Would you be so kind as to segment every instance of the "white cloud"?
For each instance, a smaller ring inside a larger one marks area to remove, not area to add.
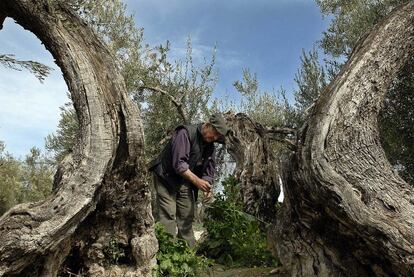
[[[240,53],[239,53],[235,51],[220,51],[220,49],[218,49],[217,58],[217,64],[219,68],[227,70],[227,69],[234,68],[239,68],[237,69],[247,66],[243,64],[243,59]]]
[[[6,68],[0,65],[0,139],[6,142],[6,150],[17,156],[22,157],[26,154],[33,145],[43,149],[45,136],[55,131],[58,123],[60,112],[59,107],[68,101],[66,94],[67,87],[63,79],[61,71],[55,64],[52,56],[35,36],[18,25],[14,23],[11,19],[6,19],[4,28],[0,33],[0,54],[14,54],[20,60],[33,60],[41,62],[55,69],[45,80],[43,84],[38,81],[33,75],[27,71],[18,71]]]
[[[7,146],[7,150],[16,155],[20,156],[27,152],[32,146],[43,147],[44,139],[46,135],[55,131],[58,123],[60,111],[58,108],[68,101],[66,94],[67,88],[61,76],[60,70],[56,70],[41,84],[34,76],[27,72],[23,72],[2,68],[0,69],[0,140],[4,140]]]
[[[215,50],[216,62],[216,68],[225,69],[233,68],[235,67],[239,68],[242,66],[243,62],[241,54],[235,51],[224,50],[220,48],[220,45],[216,45],[216,49],[214,49],[215,45],[207,45],[199,43],[198,36],[191,35],[192,49],[192,54],[193,60],[196,65],[201,65],[205,63],[205,60],[210,61],[212,56]],[[179,44],[181,45],[172,45],[171,49],[170,58],[172,60],[176,60],[185,58],[187,50],[187,44],[188,36],[181,38]],[[200,33],[197,30],[196,33]]]

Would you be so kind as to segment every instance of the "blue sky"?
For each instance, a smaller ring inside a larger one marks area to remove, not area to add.
[[[318,8],[313,0],[132,0],[126,0],[128,12],[135,15],[137,26],[145,28],[144,35],[147,43],[151,45],[164,43],[167,39],[171,42],[173,55],[178,58],[185,53],[186,41],[190,35],[192,39],[195,61],[202,61],[203,57],[209,57],[214,46],[217,45],[217,68],[220,78],[213,96],[221,97],[225,94],[234,95],[233,82],[241,78],[243,67],[257,73],[262,90],[278,89],[282,86],[287,90],[289,98],[293,99],[291,94],[295,87],[293,80],[295,74],[300,65],[301,49],[310,50],[329,24],[328,20],[323,20]],[[45,137],[56,130],[59,118],[59,109],[67,100],[66,93],[67,89],[59,69],[54,64],[53,59],[37,38],[17,25],[8,18],[0,35],[0,54],[15,54],[18,59],[37,60],[56,69],[42,84],[28,72],[20,72],[0,67],[0,140],[5,141],[7,151],[19,157],[23,157],[33,145],[43,149]]]

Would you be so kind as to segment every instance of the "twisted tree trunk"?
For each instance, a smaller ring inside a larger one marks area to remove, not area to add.
[[[157,242],[154,235],[148,188],[144,178],[143,131],[138,109],[128,98],[123,80],[113,57],[92,31],[69,9],[59,1],[37,0],[1,0],[0,5],[0,24],[7,17],[11,17],[19,24],[36,35],[51,53],[62,70],[66,82],[71,93],[80,123],[81,134],[74,154],[63,161],[55,177],[55,189],[53,195],[41,203],[25,204],[16,206],[0,218],[0,275],[39,276],[55,276],[60,272],[84,273],[90,276],[122,276],[127,273],[131,276],[150,276],[157,249]],[[122,267],[110,267],[113,263],[122,264]]]
[[[373,30],[358,46],[341,72],[322,94],[313,109],[309,118],[298,137],[298,150],[284,166],[284,181],[285,201],[274,230],[274,238],[278,255],[293,276],[414,276],[414,189],[401,179],[387,160],[380,143],[377,122],[377,118],[385,95],[394,77],[414,53],[414,2],[410,2],[392,13],[389,17],[377,25]]]
[[[273,195],[275,182],[274,172],[282,171],[285,200],[270,230],[272,247],[291,276],[414,276],[414,192],[412,187],[399,177],[387,160],[379,139],[377,119],[384,97],[397,73],[414,54],[414,0],[397,9],[386,19],[378,24],[369,35],[363,38],[345,66],[337,77],[322,94],[313,108],[306,123],[299,132],[296,151],[278,167],[268,164],[276,161],[263,158],[271,156],[260,128],[254,123],[240,127],[246,120],[237,120],[234,135],[230,140],[230,149],[238,164],[240,177],[243,184],[245,200],[252,195],[251,190],[257,185],[272,190],[263,192],[263,195]],[[266,209],[257,209],[249,212],[257,212],[260,217],[270,217]],[[258,205],[263,198],[255,196],[245,204]]]

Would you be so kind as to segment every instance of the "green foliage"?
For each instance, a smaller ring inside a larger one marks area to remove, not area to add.
[[[327,31],[323,33],[323,37],[321,41],[321,47],[334,58],[344,57],[348,58],[357,42],[363,35],[371,30],[373,26],[392,11],[397,6],[409,0],[380,0],[376,1],[368,0],[316,0],[323,14],[329,16],[334,16]]]
[[[20,71],[24,69],[28,70],[30,73],[34,74],[37,79],[41,82],[45,81],[44,80],[50,73],[53,69],[45,65],[35,61],[24,61],[14,58],[14,55],[2,54],[0,54],[0,65],[2,65],[6,67],[11,69]]]
[[[184,240],[174,238],[171,234],[167,233],[161,224],[157,223],[155,227],[156,235],[159,245],[159,250],[157,254],[157,264],[153,270],[153,276],[178,276],[182,277],[191,276],[197,276],[198,273],[206,269],[211,263],[208,259],[203,256],[197,256],[195,250],[188,247],[187,244]]]
[[[136,27],[133,15],[128,15],[126,11],[126,5],[120,0],[69,0],[71,5],[86,22],[106,44],[109,49],[118,60],[121,71],[125,81],[128,92],[132,93],[137,92],[142,85],[140,81],[145,80],[150,71],[147,64],[151,49],[148,45],[143,45],[143,29]]]
[[[379,125],[381,137],[381,142],[389,160],[395,167],[406,181],[414,186],[414,146],[413,142],[414,138],[414,114],[413,110],[414,100],[414,58],[402,70],[400,74],[394,81],[386,99],[385,99],[382,111],[379,116]]]
[[[61,111],[60,117],[56,133],[50,134],[46,137],[45,142],[45,147],[53,156],[55,163],[62,161],[64,157],[68,154],[73,152],[77,136],[79,135],[79,124],[76,113],[73,107],[71,101],[62,107],[60,107]]]
[[[0,215],[4,213],[9,209],[18,203],[20,198],[20,182],[23,173],[20,162],[10,155],[9,153],[5,152],[5,146],[3,142],[0,142]]]
[[[110,265],[113,265],[118,264],[119,260],[125,257],[125,251],[123,247],[121,247],[115,237],[111,237],[106,246],[103,250],[104,253],[106,258],[106,262]]]
[[[295,98],[296,102],[295,105],[303,122],[304,118],[306,109],[310,107],[316,100],[319,96],[319,95],[326,86],[327,84],[327,77],[324,69],[319,63],[317,50],[314,48],[313,50],[307,53],[304,51],[302,51],[301,62],[301,67],[295,76],[294,80],[298,87],[298,89],[295,93]]]
[[[7,152],[5,152],[5,147],[4,143],[0,141],[0,215],[4,213],[12,207],[19,203],[39,201],[44,199],[50,194],[52,187],[52,177],[53,173],[51,168],[46,159],[36,147],[32,148],[24,161],[20,161]]]
[[[243,77],[241,81],[234,82],[233,85],[242,96],[241,101],[239,105],[235,105],[237,110],[240,112],[246,113],[252,119],[266,126],[292,126],[294,123],[294,116],[293,109],[287,100],[285,91],[282,87],[278,92],[272,91],[271,92],[265,91],[260,91],[259,83],[256,74],[251,73],[249,69],[243,69]]]
[[[30,149],[30,151],[22,165],[23,171],[21,190],[20,202],[34,202],[42,200],[49,196],[52,190],[52,181],[53,171],[48,162],[46,157],[42,156],[41,152],[38,148],[34,147]]]
[[[220,263],[230,266],[273,266],[277,263],[266,248],[267,244],[266,237],[259,227],[259,222],[253,217],[243,212],[240,197],[239,185],[233,177],[228,177],[222,184],[224,189],[223,192],[218,194],[215,200],[207,209],[207,216],[204,221],[204,225],[208,233],[208,238],[199,246],[199,253],[202,253]]]

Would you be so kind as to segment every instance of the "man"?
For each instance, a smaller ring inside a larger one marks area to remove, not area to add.
[[[177,127],[172,137],[158,157],[150,163],[150,169],[154,174],[154,184],[156,192],[156,220],[163,224],[168,232],[174,235],[178,228],[178,237],[186,240],[191,248],[195,243],[194,235],[192,227],[194,217],[196,197],[199,189],[203,191],[206,198],[210,198],[212,194],[212,189],[211,185],[216,171],[215,158],[215,149],[214,142],[224,143],[225,137],[229,131],[222,114],[213,114],[208,122],[196,125],[182,125]]]

